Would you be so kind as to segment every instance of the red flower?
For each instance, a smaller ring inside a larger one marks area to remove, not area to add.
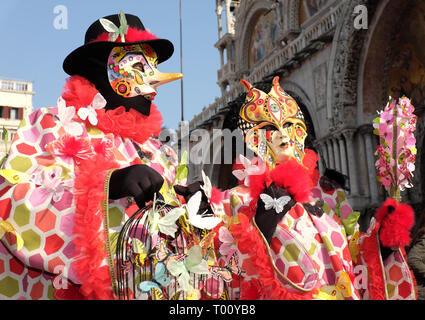
[[[80,159],[84,160],[90,158],[94,155],[89,139],[87,138],[76,137],[68,134],[65,134],[55,141],[50,143],[46,146],[46,149],[49,153],[61,156]]]

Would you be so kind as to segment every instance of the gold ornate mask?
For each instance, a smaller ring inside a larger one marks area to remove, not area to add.
[[[273,78],[273,86],[271,90],[268,94],[260,90],[255,88],[245,80],[241,80],[241,84],[245,87],[247,93],[245,101],[240,111],[240,117],[253,126],[246,134],[245,141],[248,147],[252,150],[271,167],[286,160],[291,157],[295,158],[301,164],[304,156],[304,143],[307,136],[306,127],[302,113],[296,101],[282,89],[279,83],[279,77]]]

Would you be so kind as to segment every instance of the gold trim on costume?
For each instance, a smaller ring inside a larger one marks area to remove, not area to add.
[[[104,185],[104,198],[103,202],[104,222],[105,241],[105,245],[107,253],[108,265],[110,273],[114,298],[118,293],[118,288],[116,276],[113,259],[112,255],[110,239],[109,234],[109,208],[108,204],[109,198],[109,184],[112,173],[117,169],[110,169],[107,174]]]

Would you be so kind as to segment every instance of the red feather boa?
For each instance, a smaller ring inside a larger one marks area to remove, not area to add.
[[[80,159],[76,161],[75,198],[76,207],[74,233],[75,237],[73,241],[76,249],[75,254],[77,259],[73,267],[82,284],[78,293],[88,299],[112,299],[111,280],[108,266],[102,264],[106,256],[105,248],[105,235],[103,231],[103,215],[102,202],[104,198],[104,188],[105,176],[109,169],[118,168],[119,164],[113,160],[104,152],[104,148],[95,148],[98,152],[88,160]],[[112,110],[96,109],[98,121],[97,127],[105,133],[109,133],[126,138],[130,138],[141,144],[154,135],[158,135],[162,125],[162,117],[156,106],[152,105],[150,116],[145,116],[132,109],[126,113],[124,106]],[[81,76],[72,76],[67,81],[62,96],[68,106],[74,106],[76,110],[91,104],[94,97],[98,92],[93,84]],[[58,292],[56,297],[68,297],[75,296],[75,287],[71,287],[69,292]],[[69,143],[63,152],[76,156],[75,151],[71,146],[80,146],[76,143]],[[86,119],[85,126],[90,127]],[[76,121],[82,121],[76,117]]]
[[[385,287],[385,281],[384,279],[380,253],[378,245],[377,232],[379,230],[380,224],[377,220],[375,227],[370,236],[365,237],[362,243],[359,247],[359,249],[365,262],[367,269],[367,280],[369,292],[369,296],[374,300],[386,300]]]
[[[102,263],[106,256],[105,247],[105,234],[103,230],[103,221],[104,213],[101,205],[104,200],[104,183],[106,174],[110,169],[119,167],[118,163],[112,160],[108,160],[102,154],[96,154],[94,159],[85,160],[76,168],[75,191],[76,204],[75,225],[73,231],[75,235],[74,242],[76,249],[75,254],[77,258],[74,267],[77,275],[82,282],[80,292],[88,299],[112,299],[111,282],[108,265],[101,266]]]
[[[410,244],[410,230],[414,223],[414,211],[408,204],[400,204],[394,199],[388,198],[380,208],[376,211],[376,223],[370,235],[364,238],[363,242],[359,247],[361,253],[367,267],[369,296],[374,300],[386,300],[385,286],[385,282],[383,274],[383,269],[379,246],[379,242],[384,246],[389,248],[398,247],[402,248]],[[389,214],[389,207],[394,207],[394,211]]]
[[[150,116],[146,116],[131,108],[127,113],[123,106],[117,108],[112,110],[108,110],[102,109],[96,110],[98,121],[97,127],[106,133],[112,133],[115,135],[132,139],[141,144],[154,135],[158,136],[161,130],[163,121],[162,115],[154,104],[151,104]],[[98,92],[94,85],[86,79],[78,75],[68,78],[63,91],[62,96],[65,101],[67,106],[74,106],[77,112],[81,108],[91,104],[94,97]],[[85,126],[90,126],[89,120],[84,120]],[[82,121],[81,119],[75,119]]]

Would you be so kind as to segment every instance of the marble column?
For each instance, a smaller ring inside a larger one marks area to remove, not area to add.
[[[224,65],[224,48],[222,47],[219,48],[220,57],[220,61],[221,69]],[[223,68],[222,71],[223,73]]]
[[[225,8],[226,20],[226,33],[230,33],[233,31],[232,16],[231,12],[230,11],[230,0],[225,0],[225,4],[226,10]]]
[[[345,143],[344,138],[341,134],[338,138],[338,139],[340,154],[341,172],[346,175],[348,176],[348,168],[346,152],[346,147]]]
[[[223,7],[222,8],[222,3],[220,0],[217,4],[216,9],[217,18],[218,32],[218,39],[221,39],[223,36],[222,22],[222,18],[221,18]]]
[[[325,174],[324,173],[324,170],[326,166],[327,161],[326,158],[326,154],[324,146],[322,142],[316,142],[316,144],[315,146],[319,156],[319,170],[321,175]]]
[[[368,173],[369,171],[368,167],[369,165],[367,159],[367,149],[365,143],[364,133],[365,129],[360,127],[359,133],[357,137],[358,148],[357,150],[356,157],[358,168],[357,174],[359,189],[359,194],[370,198],[370,185]]]
[[[353,130],[347,130],[343,132],[346,141],[347,149],[348,170],[350,183],[350,194],[353,195],[358,195],[359,193],[359,189],[356,170],[356,161],[354,149],[354,137],[355,131]]]
[[[335,160],[334,156],[333,149],[332,141],[330,139],[326,141],[326,146],[328,154],[329,160],[327,166],[328,164],[328,168],[335,169]]]
[[[337,138],[332,138],[331,140],[332,142],[334,154],[335,162],[335,167],[334,167],[337,171],[341,172],[341,167],[340,154],[339,147],[338,143]]]
[[[371,201],[373,203],[377,203],[379,200],[379,194],[376,176],[375,159],[374,154],[375,150],[374,145],[372,139],[372,132],[368,131],[364,133],[365,150],[367,165],[369,185]]]
[[[321,150],[324,160],[324,167],[330,166],[329,165],[329,158],[327,149],[326,144],[325,140],[324,142],[323,140],[320,144]]]

